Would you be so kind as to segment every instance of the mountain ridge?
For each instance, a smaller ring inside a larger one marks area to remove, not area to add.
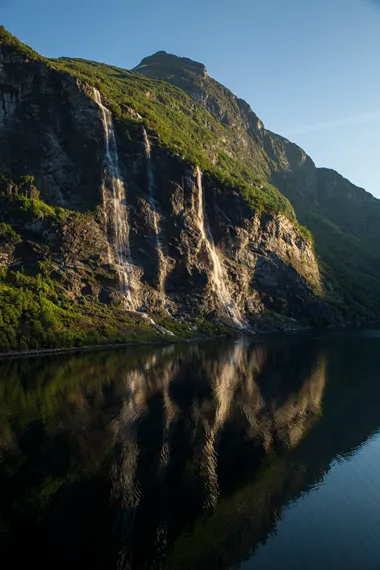
[[[217,83],[237,101],[246,112],[255,115],[260,126],[259,127],[265,134],[275,136],[281,139],[294,149],[301,152],[305,159],[310,159],[318,170],[328,170],[336,173],[355,187],[356,189],[363,190],[373,198],[378,201],[379,199],[366,189],[353,183],[345,176],[333,168],[321,166],[322,167],[316,167],[314,162],[304,149],[296,143],[285,137],[266,128],[263,121],[257,117],[249,103],[245,100],[236,95],[229,89],[208,75],[206,66],[202,63],[183,56],[179,56],[169,53],[164,50],[160,50],[150,56],[144,57],[138,65],[130,70],[136,72],[161,80],[163,80],[166,72],[172,68],[173,71],[181,68],[181,62],[185,63],[184,68],[193,66],[204,70],[204,72],[195,75],[199,79],[210,78],[213,82]],[[172,79],[174,85],[177,78],[166,78],[164,79],[170,83]],[[168,58],[169,65],[161,65],[166,58]],[[158,67],[156,67],[156,61],[159,57]]]

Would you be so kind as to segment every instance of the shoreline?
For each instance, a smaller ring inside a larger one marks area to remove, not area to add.
[[[31,349],[24,351],[13,351],[0,353],[0,361],[9,359],[28,358],[32,358],[65,354],[72,354],[84,352],[114,350],[132,347],[145,346],[162,346],[176,344],[198,342],[214,340],[222,338],[231,338],[242,335],[238,334],[231,334],[231,332],[222,335],[187,338],[168,338],[163,337],[157,340],[135,341],[131,341],[123,343],[115,343],[96,345],[89,345],[74,347],[47,348],[43,349]],[[246,334],[256,339],[271,338],[275,338],[279,336],[289,336],[297,334],[317,333],[322,331],[325,333],[330,333],[336,331],[346,330],[351,327],[347,325],[345,326],[331,328],[327,327],[323,329],[308,327],[283,330],[274,330],[270,331],[256,330]],[[355,330],[363,327],[354,327],[350,326]]]
[[[220,336],[216,336],[214,337],[198,337],[187,339],[166,340],[163,338],[156,341],[148,341],[120,343],[115,343],[99,345],[89,345],[77,347],[67,347],[47,349],[32,349],[24,351],[12,351],[5,353],[0,353],[0,361],[8,359],[28,358],[66,354],[70,354],[95,351],[97,352],[103,350],[114,350],[131,347],[146,346],[162,346],[174,344],[197,342],[213,340],[219,338],[223,338]],[[230,335],[223,335],[226,338]]]
[[[128,343],[97,345],[88,345],[80,347],[70,347],[47,349],[33,349],[25,351],[14,351],[6,353],[0,353],[0,360],[37,357],[65,354],[72,354],[76,353],[106,350],[113,350],[135,346],[146,346],[155,345],[159,346],[176,343],[175,341],[167,342],[163,341],[128,342]],[[189,340],[183,339],[176,342],[192,342],[193,339]],[[202,340],[198,338],[197,341]]]

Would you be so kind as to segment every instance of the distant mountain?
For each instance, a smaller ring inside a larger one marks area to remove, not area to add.
[[[311,159],[297,146],[267,130],[248,104],[207,75],[205,65],[161,52],[145,59],[132,71],[81,59],[46,60],[0,27],[0,345],[3,350],[145,339],[208,335],[234,330],[271,330],[369,321],[380,316],[379,283],[379,201],[331,171],[316,168]]]

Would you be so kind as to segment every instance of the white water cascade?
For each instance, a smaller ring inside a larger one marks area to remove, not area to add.
[[[109,259],[114,262],[117,269],[125,296],[127,308],[146,321],[162,334],[174,336],[172,332],[162,327],[147,315],[137,310],[137,303],[131,293],[131,286],[132,276],[129,237],[128,211],[126,203],[126,191],[120,174],[118,154],[111,112],[103,105],[99,91],[94,88],[94,98],[101,112],[101,118],[105,136],[105,160],[108,176],[104,179],[102,187],[103,201],[107,230],[110,229],[112,236],[112,241],[109,245]],[[150,167],[150,174],[149,185],[153,188],[151,184],[152,172]]]
[[[143,126],[143,133],[147,165],[147,171],[148,191],[149,199],[153,215],[153,224],[156,242],[156,248],[159,266],[159,287],[161,298],[164,298],[165,293],[164,290],[164,279],[163,268],[165,260],[164,257],[160,240],[159,216],[154,198],[154,178],[152,169],[151,152],[151,145],[145,128]]]
[[[112,236],[112,241],[109,245],[109,257],[112,258],[117,269],[128,308],[135,310],[136,306],[135,302],[132,296],[130,287],[132,274],[130,256],[128,210],[126,204],[126,191],[120,175],[118,154],[111,112],[103,105],[99,91],[94,88],[94,98],[101,112],[101,117],[105,138],[105,162],[107,170],[107,176],[104,178],[102,187],[103,199],[103,204],[106,220],[107,234],[109,230]]]
[[[246,327],[238,309],[233,302],[224,280],[223,269],[215,248],[211,232],[205,212],[203,187],[201,170],[197,166],[198,205],[197,213],[197,225],[201,234],[202,238],[210,257],[212,264],[212,271],[211,278],[214,290],[222,306],[237,327],[242,328]]]

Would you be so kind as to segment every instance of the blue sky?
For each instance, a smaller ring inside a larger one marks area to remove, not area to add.
[[[71,56],[102,61],[127,68],[137,65],[142,58],[161,49],[203,62],[211,75],[248,101],[268,128],[296,142],[307,151],[318,165],[334,168],[352,181],[380,197],[380,178],[378,166],[380,159],[380,0],[248,0],[194,0],[186,2],[179,0],[65,0],[0,0],[0,23],[46,57]]]

